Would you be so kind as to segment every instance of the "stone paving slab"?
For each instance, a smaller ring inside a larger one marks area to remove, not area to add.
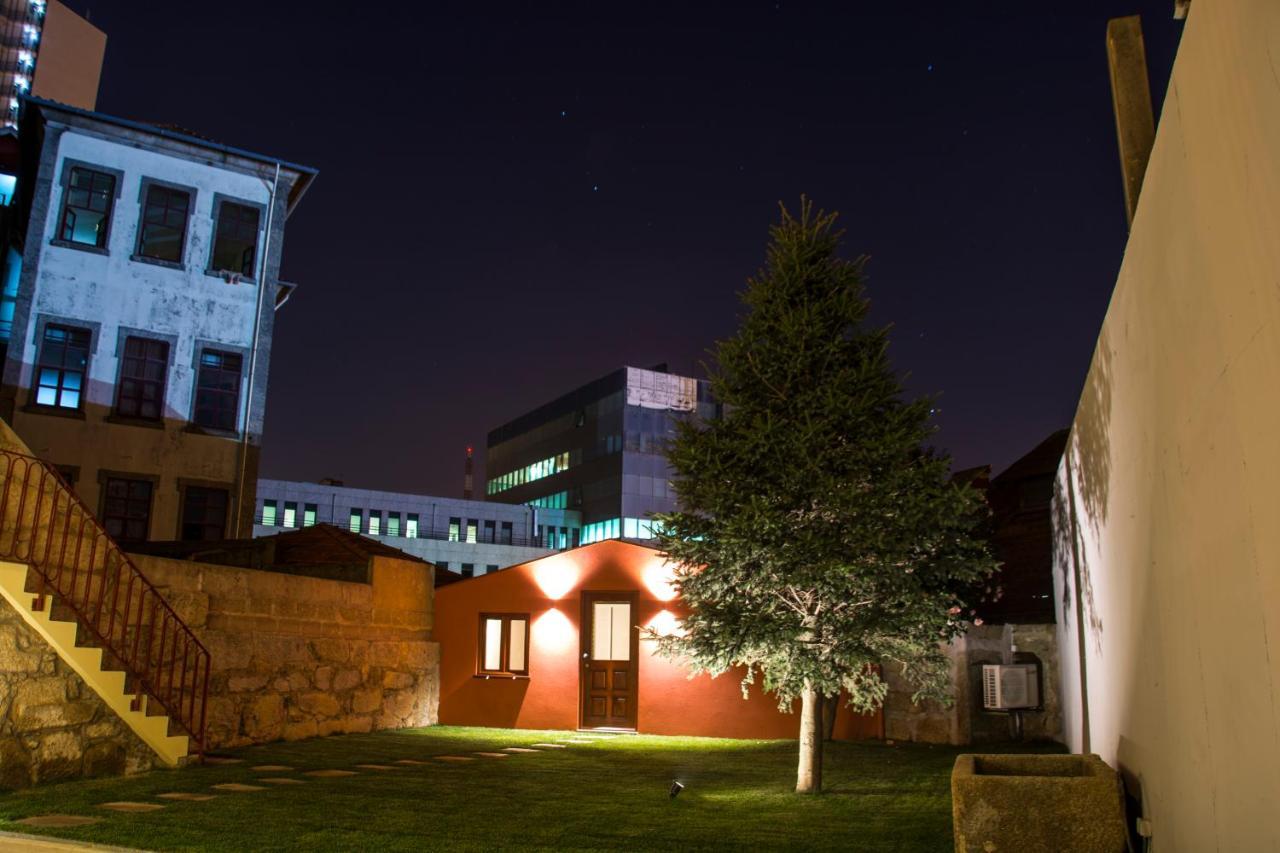
[[[216,795],[195,793],[191,792],[171,792],[156,795],[158,798],[179,801],[202,802],[211,800],[216,798]]]
[[[399,765],[418,766],[427,766],[431,764],[431,761],[426,761],[411,759],[401,759],[394,762]]]
[[[295,770],[291,766],[269,764],[265,765],[260,765],[251,767],[250,770],[257,772],[287,772]]]
[[[544,749],[548,748],[555,749],[563,749],[567,748],[565,744],[549,743],[537,743],[532,746]]]
[[[433,757],[437,760],[453,762],[466,762],[473,761],[475,758],[468,756],[441,755]]]
[[[0,849],[8,853],[64,853],[68,851],[97,851],[101,853],[139,853],[134,849],[83,842],[71,841],[44,836],[37,836],[18,833],[0,832]],[[62,814],[60,817],[73,817]]]
[[[286,777],[270,777],[266,778],[260,778],[255,781],[276,785],[298,785],[305,784],[304,780]]]
[[[143,813],[157,811],[166,807],[162,804],[127,801],[118,801],[99,804],[98,807],[114,811],[129,813]]]
[[[490,758],[504,758],[509,757],[508,754],[500,752],[482,752],[475,752],[474,755]]]
[[[64,828],[84,826],[99,823],[101,818],[76,815],[52,814],[48,815],[34,816],[14,821],[15,823],[38,828]]]
[[[511,753],[536,753],[542,751],[538,749],[521,747],[506,747],[501,751]]]
[[[306,771],[303,775],[319,778],[337,778],[358,775],[355,771],[335,769],[321,769],[323,770]]]
[[[389,765],[375,764],[356,764],[355,767],[363,769],[378,771],[390,771],[404,769],[402,768]]]
[[[250,792],[267,790],[261,786],[239,783],[223,783],[211,786],[211,789],[228,792]]]

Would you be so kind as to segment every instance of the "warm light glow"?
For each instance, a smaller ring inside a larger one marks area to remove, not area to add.
[[[644,626],[659,637],[672,636],[683,636],[685,632],[679,623],[678,617],[672,611],[664,609],[658,613]]]
[[[563,598],[579,581],[581,570],[570,557],[553,556],[539,561],[534,565],[533,572],[534,580],[546,596],[554,601]]]
[[[538,650],[553,653],[562,653],[571,648],[576,638],[576,630],[568,618],[559,610],[552,608],[536,619],[532,627],[532,643]]]
[[[645,585],[653,596],[660,601],[669,601],[675,598],[678,593],[674,585],[673,566],[660,558],[651,561],[642,572],[642,578]]]

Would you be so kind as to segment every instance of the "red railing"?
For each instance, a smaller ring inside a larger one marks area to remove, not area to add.
[[[191,740],[194,754],[203,753],[210,664],[209,653],[185,623],[115,543],[60,475],[42,460],[0,448],[0,558],[28,564],[34,569],[36,598],[43,607],[45,593],[53,593],[55,606],[70,609],[79,625],[103,651],[103,668],[125,671],[130,693],[148,695]]]

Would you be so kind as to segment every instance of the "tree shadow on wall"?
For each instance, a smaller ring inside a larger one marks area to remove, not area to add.
[[[1103,626],[1096,603],[1093,579],[1097,567],[1091,566],[1089,543],[1100,543],[1109,514],[1109,491],[1112,472],[1110,433],[1113,405],[1114,355],[1109,343],[1109,335],[1105,327],[1099,337],[1094,360],[1077,412],[1065,454],[1067,482],[1056,480],[1053,504],[1053,522],[1055,559],[1062,565],[1075,568],[1088,627],[1092,631],[1095,648],[1100,650]],[[1063,613],[1071,611],[1071,590],[1075,583],[1066,583],[1064,587]]]

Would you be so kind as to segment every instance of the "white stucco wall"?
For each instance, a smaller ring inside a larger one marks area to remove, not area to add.
[[[1159,851],[1280,850],[1280,524],[1276,523],[1280,467],[1280,41],[1280,5],[1268,0],[1196,0],[1191,8],[1118,282],[1095,352],[1060,475],[1057,509],[1056,580],[1066,734],[1073,749],[1090,749],[1121,768],[1132,790],[1140,790]]]

